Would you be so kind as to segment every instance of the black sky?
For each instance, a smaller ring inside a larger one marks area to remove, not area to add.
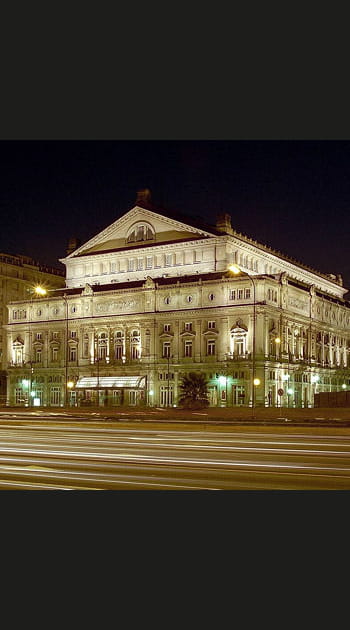
[[[260,140],[178,141],[174,140],[140,141],[111,140],[27,141],[0,141],[0,202],[1,214],[0,251],[27,255],[44,263],[64,269],[58,259],[65,256],[69,237],[76,236],[84,242],[109,225],[134,205],[137,190],[147,187],[151,189],[154,203],[189,216],[198,216],[211,224],[219,212],[231,214],[234,229],[324,273],[342,274],[345,287],[350,288],[350,259],[348,253],[350,229],[350,141],[332,140]]]

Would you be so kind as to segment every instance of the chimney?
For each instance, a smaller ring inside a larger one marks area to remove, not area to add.
[[[68,256],[80,246],[81,242],[77,237],[71,237],[68,242],[68,247],[66,251],[66,255]]]
[[[147,188],[137,191],[136,204],[137,205],[149,205],[151,201],[151,191]]]
[[[231,217],[229,214],[225,213],[224,214],[220,214],[217,216],[216,225],[217,230],[221,232],[229,234],[233,234],[233,231],[231,223]]]

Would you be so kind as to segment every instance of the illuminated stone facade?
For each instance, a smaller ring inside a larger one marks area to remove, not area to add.
[[[210,404],[214,406],[313,406],[314,392],[338,390],[349,384],[350,310],[340,276],[322,274],[235,231],[228,215],[219,216],[215,226],[174,216],[151,205],[148,191],[139,193],[135,206],[103,231],[60,261],[66,265],[66,288],[28,302],[9,303],[9,323],[6,327],[9,380],[8,403],[58,406],[67,404],[132,405],[144,404],[160,406],[177,405],[182,375],[199,370],[208,376]],[[240,268],[236,275],[228,268],[234,264]]]
[[[7,323],[7,303],[14,300],[27,300],[32,294],[34,285],[41,284],[53,287],[61,287],[65,285],[64,271],[47,266],[40,263],[27,256],[0,253],[0,327],[1,325],[0,337],[0,404],[6,403],[7,351],[6,336],[3,326]]]

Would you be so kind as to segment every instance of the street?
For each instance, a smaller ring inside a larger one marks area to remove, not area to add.
[[[72,419],[62,416],[33,418],[2,414],[0,418],[0,490],[7,490],[207,490],[333,490],[350,489],[350,431],[346,428],[328,429],[313,427],[218,426],[206,424],[184,425],[175,426],[169,423],[111,421]]]

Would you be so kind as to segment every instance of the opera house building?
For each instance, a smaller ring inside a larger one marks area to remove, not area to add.
[[[66,268],[65,288],[37,287],[29,299],[7,303],[8,323],[3,327],[6,344],[7,404],[15,405],[60,407],[70,405],[128,406],[144,405],[161,407],[178,405],[181,378],[192,371],[207,375],[210,406],[254,406],[313,407],[315,393],[340,390],[349,385],[350,305],[343,297],[347,292],[340,276],[322,273],[235,231],[229,214],[219,215],[213,225],[168,213],[152,204],[148,189],[139,192],[134,206],[114,222],[87,242],[74,248],[60,261]]]

